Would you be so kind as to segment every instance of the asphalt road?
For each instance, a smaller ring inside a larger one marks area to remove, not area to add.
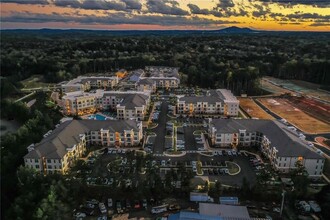
[[[196,140],[195,139],[195,135],[192,133],[197,130],[202,130],[202,127],[200,126],[196,126],[192,127],[190,126],[186,126],[188,127],[183,127],[184,132],[185,146],[186,150],[197,150]]]
[[[164,147],[165,143],[166,128],[167,118],[168,107],[169,103],[167,101],[163,101],[161,105],[158,121],[155,123],[158,123],[158,125],[156,128],[152,129],[152,132],[156,133],[157,137],[156,135],[155,141],[153,147],[154,147],[153,152],[153,153],[158,154],[162,154],[165,149]]]

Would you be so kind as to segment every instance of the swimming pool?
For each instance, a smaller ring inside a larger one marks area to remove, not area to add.
[[[101,120],[107,120],[107,117],[104,116],[99,114],[95,114],[88,116],[88,119]]]

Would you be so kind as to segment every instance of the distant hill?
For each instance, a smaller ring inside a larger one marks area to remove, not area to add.
[[[315,32],[293,31],[274,31],[256,30],[248,28],[242,28],[234,26],[218,30],[103,30],[81,29],[46,29],[48,28],[40,29],[8,29],[0,30],[0,34],[2,38],[7,37],[24,38],[30,36],[30,37],[57,38],[65,36],[69,36],[72,38],[90,37],[119,36],[194,36],[222,35],[258,34],[275,35],[308,35],[323,34],[330,35],[330,32]]]
[[[214,32],[223,33],[235,34],[235,33],[239,34],[244,33],[256,33],[261,31],[259,31],[253,30],[249,28],[240,28],[235,26],[231,26],[233,27],[230,27],[214,31]]]

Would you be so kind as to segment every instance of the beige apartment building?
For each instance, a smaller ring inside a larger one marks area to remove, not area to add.
[[[178,96],[177,109],[176,113],[180,115],[194,116],[198,115],[211,116],[209,117],[222,115],[225,116],[238,116],[239,106],[239,102],[236,98],[229,90],[223,89],[216,90],[209,90],[205,96]]]
[[[112,147],[122,148],[129,147],[134,147],[140,144],[142,137],[142,123],[134,120],[107,121],[89,120],[69,120],[61,124],[53,131],[49,134],[45,135],[43,139],[39,143],[31,145],[28,148],[29,152],[24,157],[25,166],[35,169],[45,174],[57,172],[65,174],[78,158],[82,157],[86,150],[89,146]]]
[[[269,160],[274,169],[284,173],[286,173],[295,168],[295,163],[299,160],[304,166],[310,177],[320,177],[323,171],[325,159],[319,154],[310,149],[306,141],[302,139],[294,132],[289,129],[283,124],[279,122],[270,120],[240,119],[210,119],[209,124],[209,137],[210,145],[214,147],[228,148],[232,148],[236,149],[239,146],[241,150],[248,146],[258,146],[260,150]]]
[[[150,103],[150,92],[129,91],[125,92],[121,91],[109,91],[97,90],[93,93],[81,92],[82,91],[69,93],[62,97],[62,104],[61,104],[64,114],[69,115],[81,115],[90,114],[100,110],[103,111],[117,111],[117,119],[134,119],[143,120],[147,112],[148,107]]]
[[[94,89],[104,89],[102,90],[110,89],[114,88],[118,83],[119,81],[117,76],[110,76],[112,77],[104,76],[80,76],[76,78],[67,82],[61,84],[61,87],[62,93],[66,93],[80,91],[88,91],[93,88]]]

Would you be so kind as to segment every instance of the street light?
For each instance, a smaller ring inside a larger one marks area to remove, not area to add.
[[[282,200],[280,213],[280,217],[282,217],[282,215],[284,204],[285,195],[286,191],[284,189],[281,195],[282,195]]]

